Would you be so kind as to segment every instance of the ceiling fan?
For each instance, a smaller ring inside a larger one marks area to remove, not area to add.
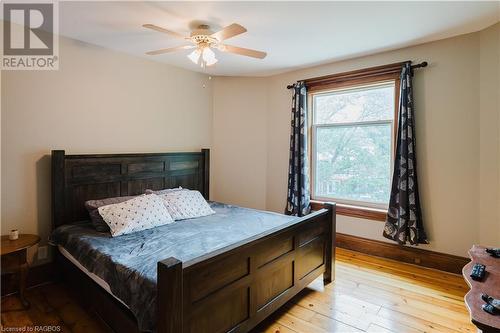
[[[168,30],[152,24],[144,24],[143,27],[164,33],[175,38],[186,40],[192,43],[192,45],[186,45],[146,52],[149,55],[155,55],[190,49],[196,49],[187,56],[193,62],[203,67],[214,65],[218,61],[212,48],[223,52],[227,52],[250,57],[261,59],[265,58],[267,54],[265,52],[229,45],[223,43],[225,40],[246,32],[246,28],[238,24],[234,23],[214,33],[207,24],[199,25],[196,29],[192,31],[189,37],[184,36],[176,32]]]

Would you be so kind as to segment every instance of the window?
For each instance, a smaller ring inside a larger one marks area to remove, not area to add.
[[[386,208],[389,200],[391,182],[395,126],[394,122],[396,94],[396,80],[386,80],[381,82],[315,91],[310,94],[309,102],[312,110],[312,183],[312,196],[314,200],[333,201],[349,205],[378,208]]]

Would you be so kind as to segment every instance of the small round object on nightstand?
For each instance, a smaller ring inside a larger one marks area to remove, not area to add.
[[[9,236],[9,240],[17,240],[19,237],[19,231],[17,229],[13,229],[12,231],[11,229]]]

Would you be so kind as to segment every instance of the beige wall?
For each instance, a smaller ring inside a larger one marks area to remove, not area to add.
[[[212,161],[212,188],[214,200],[253,208],[266,209],[266,198],[267,140],[267,93],[266,78],[216,78],[213,86],[214,96],[213,142]]]
[[[25,233],[35,233],[46,239],[50,230],[50,149],[63,149],[70,153],[154,152],[182,150],[195,150],[211,146],[212,118],[212,100],[211,81],[204,75],[112,51],[66,38],[60,38],[60,69],[56,71],[3,71],[1,91],[2,187],[1,231],[3,235],[14,227]]]
[[[480,80],[479,84],[480,104],[480,168],[479,225],[479,243],[484,244],[496,245],[500,244],[500,170],[499,166],[500,160],[500,111],[499,94],[500,70],[500,22],[493,26],[480,32],[479,36],[480,44],[479,56],[480,60]]]
[[[494,50],[495,46],[487,45],[492,37],[480,37],[479,32],[384,53],[305,69],[265,78],[267,86],[267,123],[267,141],[260,146],[256,143],[251,149],[267,151],[266,188],[266,209],[283,212],[286,194],[290,115],[290,92],[286,89],[286,85],[302,79],[407,60],[417,62],[425,60],[429,62],[429,67],[417,71],[414,81],[415,93],[418,162],[424,222],[428,232],[431,244],[422,248],[464,256],[472,244],[484,239],[485,243],[500,244],[500,237],[489,234],[486,226],[499,226],[498,215],[487,210],[498,212],[498,188],[494,188],[498,181],[498,138],[498,121],[490,123],[490,119],[498,119],[498,110],[485,106],[489,110],[487,119],[481,119],[480,87],[480,59],[488,58],[488,62],[494,62],[488,50]],[[381,236],[383,223],[361,219],[338,216],[338,232],[387,241]],[[239,85],[231,85],[231,96],[223,90],[214,89],[214,100],[221,98],[232,100],[232,108],[240,101],[244,109],[255,84],[254,79],[217,78],[218,84],[224,85],[239,81]],[[491,206],[480,205],[481,186],[487,186],[490,193],[497,193],[489,198]],[[242,202],[249,198],[264,196],[262,188],[258,187],[253,192],[247,191],[239,194]],[[494,176],[491,184],[484,179],[480,183],[480,171],[483,166]],[[242,156],[238,164],[255,164],[252,155]],[[214,114],[222,114],[229,112],[224,106],[214,104]],[[240,120],[237,125],[243,133],[248,130]],[[480,136],[484,127],[491,133]],[[228,121],[224,118],[224,126],[230,128]],[[214,118],[214,128],[217,128],[218,119]],[[492,156],[484,155],[493,148]],[[226,170],[231,173],[231,166],[225,165]],[[489,219],[489,223],[482,223],[483,219]],[[225,196],[224,190],[217,195]],[[219,144],[215,144],[213,149],[218,149]],[[232,172],[240,172],[236,167]],[[229,161],[230,153],[225,158]],[[499,72],[494,70],[492,76]]]

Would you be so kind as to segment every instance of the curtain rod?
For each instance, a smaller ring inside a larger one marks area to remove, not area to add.
[[[423,68],[428,66],[428,63],[425,61],[422,62],[418,64],[412,65],[411,68],[414,69]],[[292,85],[287,85],[287,89],[292,89],[294,86],[294,84],[290,84]]]

